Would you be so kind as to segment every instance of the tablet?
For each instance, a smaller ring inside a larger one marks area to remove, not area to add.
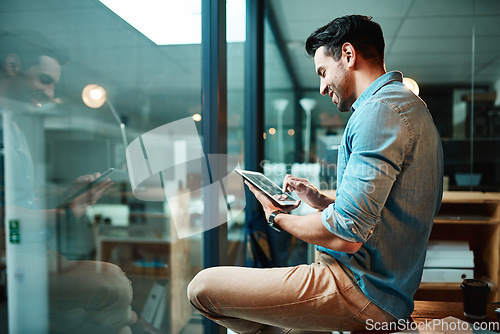
[[[277,203],[284,206],[289,205],[295,205],[296,201],[289,192],[284,193],[281,188],[260,172],[256,172],[244,170],[240,170],[236,169],[235,171],[242,176],[242,177],[268,196]],[[280,200],[274,197],[276,195],[282,195],[284,194],[289,198],[286,200]]]
[[[119,169],[114,168],[110,168],[93,181],[87,184],[70,195],[66,198],[66,202],[69,203],[75,200],[79,196],[90,190],[98,185],[102,182],[110,178],[112,182],[117,182],[115,181],[123,180],[125,176],[129,177],[127,172]]]

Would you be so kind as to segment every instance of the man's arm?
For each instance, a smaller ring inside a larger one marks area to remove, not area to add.
[[[283,214],[277,215],[274,221],[280,227],[296,237],[306,242],[316,245],[325,247],[336,251],[348,253],[354,253],[358,251],[363,243],[359,242],[351,242],[343,239],[330,232],[323,224],[321,217],[321,212],[317,212],[309,215],[302,216]],[[280,210],[290,211],[297,207],[299,203],[296,205],[283,208],[279,206],[256,188],[247,182],[245,182],[249,188],[254,194],[263,207],[267,220],[273,211]]]
[[[275,223],[285,230],[299,239],[312,244],[325,247],[335,251],[347,253],[356,253],[361,247],[363,243],[361,242],[351,242],[341,238],[327,230],[321,219],[321,212],[317,212],[305,216],[278,214],[275,219]]]

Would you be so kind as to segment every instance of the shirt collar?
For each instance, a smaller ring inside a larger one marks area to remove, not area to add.
[[[373,82],[358,98],[353,104],[351,108],[352,112],[353,112],[369,98],[373,95],[382,87],[391,82],[396,81],[402,82],[403,76],[401,72],[397,71],[392,71],[382,75]]]

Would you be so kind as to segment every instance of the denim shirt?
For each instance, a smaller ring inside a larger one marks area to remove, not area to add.
[[[407,319],[414,309],[413,297],[420,284],[428,240],[435,216],[441,204],[443,179],[443,162],[441,141],[431,116],[424,102],[402,84],[402,73],[390,72],[381,76],[369,86],[355,102],[352,107],[353,112],[346,127],[338,155],[336,201],[322,212],[322,222],[330,232],[348,241],[364,243],[359,251],[353,254],[342,253],[318,246],[317,250],[329,253],[352,272],[352,276],[366,296],[378,306],[399,319]]]

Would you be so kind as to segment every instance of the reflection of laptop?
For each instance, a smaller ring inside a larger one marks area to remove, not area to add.
[[[234,169],[239,174],[246,180],[256,187],[277,203],[280,205],[292,205],[296,203],[296,201],[289,192],[284,193],[280,187],[274,183],[264,175],[258,172]],[[279,200],[273,196],[285,194],[289,200]]]

